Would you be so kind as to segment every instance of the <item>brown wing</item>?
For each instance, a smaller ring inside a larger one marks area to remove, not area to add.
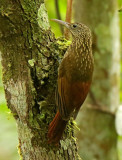
[[[68,95],[67,97],[69,89],[69,85],[65,78],[62,77],[58,79],[58,83],[56,91],[56,104],[58,107],[60,113],[63,119],[68,119],[69,117],[69,112],[67,107],[68,105]]]
[[[69,119],[69,118],[71,114],[74,110],[79,110],[80,107],[84,101],[86,97],[89,90],[90,84],[91,83],[85,82],[77,82],[69,83],[67,79],[64,77],[60,77],[58,80],[58,86],[56,92],[56,103],[59,109],[60,115],[61,113],[62,118],[66,120]]]

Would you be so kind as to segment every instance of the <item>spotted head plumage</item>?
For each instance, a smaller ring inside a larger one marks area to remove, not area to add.
[[[54,19],[52,20],[60,24],[66,26],[64,27],[68,28],[72,35],[73,39],[74,42],[76,39],[82,41],[80,42],[85,41],[83,42],[91,46],[92,42],[91,33],[90,29],[84,24],[80,23],[70,23],[62,21],[57,19]]]

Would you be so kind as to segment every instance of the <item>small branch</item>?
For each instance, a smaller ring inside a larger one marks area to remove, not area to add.
[[[93,105],[91,104],[86,107],[91,108],[95,110],[99,110],[101,112],[107,113],[112,115],[116,115],[114,113],[108,110],[106,106],[103,106],[98,103],[92,91],[90,89],[89,93],[91,100],[92,98]]]
[[[61,15],[60,14],[59,7],[58,0],[55,0],[55,7],[56,11],[57,19],[61,20]],[[61,25],[60,24],[60,28],[62,35],[64,31],[63,30],[63,26]]]
[[[71,23],[72,11],[72,4],[73,0],[67,0],[67,6],[66,17],[65,21]],[[65,38],[68,39],[69,39],[69,30],[67,29],[65,29],[64,34]]]
[[[89,95],[91,99],[94,104],[95,105],[99,107],[100,108],[101,107],[100,104],[99,105],[92,91],[90,89],[89,94]]]
[[[118,11],[118,12],[122,12],[122,6]]]
[[[89,109],[98,111],[102,113],[105,113],[110,115],[115,116],[115,113],[111,111],[108,110],[106,106],[102,106],[100,109],[99,107],[94,105],[89,104],[86,106],[85,107]]]

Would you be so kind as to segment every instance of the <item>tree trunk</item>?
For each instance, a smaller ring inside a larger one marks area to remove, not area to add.
[[[3,79],[5,91],[6,98],[8,106],[11,110],[16,120],[18,129],[19,147],[19,151],[22,159],[27,160],[44,160],[42,159],[51,160],[64,160],[62,159],[75,160],[80,159],[77,153],[77,148],[75,140],[73,137],[73,131],[71,123],[68,124],[66,132],[64,135],[63,140],[61,140],[59,146],[49,145],[47,141],[47,134],[48,126],[54,116],[56,110],[54,96],[55,89],[57,76],[58,60],[60,60],[67,47],[67,43],[63,40],[62,41],[56,40],[54,36],[50,30],[50,28],[44,2],[43,0],[23,0],[3,0],[5,1],[0,0],[0,50],[2,53]]]
[[[108,1],[106,0],[101,1],[97,0],[90,1],[88,0],[75,0],[74,3],[74,17],[76,22],[81,22],[85,24],[91,28],[93,35],[93,52],[95,61],[94,63],[95,65],[94,76],[91,89],[88,100],[85,106],[79,115],[78,119],[78,123],[80,127],[81,131],[77,134],[79,141],[79,152],[82,158],[86,156],[86,160],[118,160],[117,151],[117,134],[115,128],[115,113],[119,105],[119,87],[120,65],[120,57],[119,50],[120,46],[119,39],[119,28],[117,8],[117,1],[113,0]]]

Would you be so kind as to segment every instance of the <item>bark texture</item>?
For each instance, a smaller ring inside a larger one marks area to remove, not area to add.
[[[113,0],[108,1],[106,0],[101,1],[97,0],[75,0],[74,3],[74,17],[76,22],[81,22],[85,24],[91,28],[93,35],[93,51],[95,62],[95,66],[93,82],[89,96],[88,101],[81,113],[79,114],[78,121],[81,130],[78,134],[79,144],[79,152],[82,158],[86,156],[86,160],[113,160],[118,159],[117,152],[117,134],[114,126],[115,121],[115,117],[114,115],[119,105],[119,88],[120,66],[120,55],[119,51],[120,47],[119,35],[119,28],[117,8],[117,1]]]
[[[50,28],[44,2],[43,0],[3,0],[5,1],[0,0],[0,50],[2,53],[3,79],[7,103],[13,114],[16,120],[18,129],[19,147],[19,151],[22,159],[25,160],[58,160],[68,159],[75,160],[80,159],[77,153],[77,148],[74,136],[73,137],[72,121],[70,121],[65,134],[61,141],[59,146],[55,146],[47,144],[47,134],[48,126],[54,115],[56,108],[54,99],[55,85],[56,87],[57,71],[59,62],[67,47],[67,44],[65,40],[56,40],[54,36],[50,30]]]

